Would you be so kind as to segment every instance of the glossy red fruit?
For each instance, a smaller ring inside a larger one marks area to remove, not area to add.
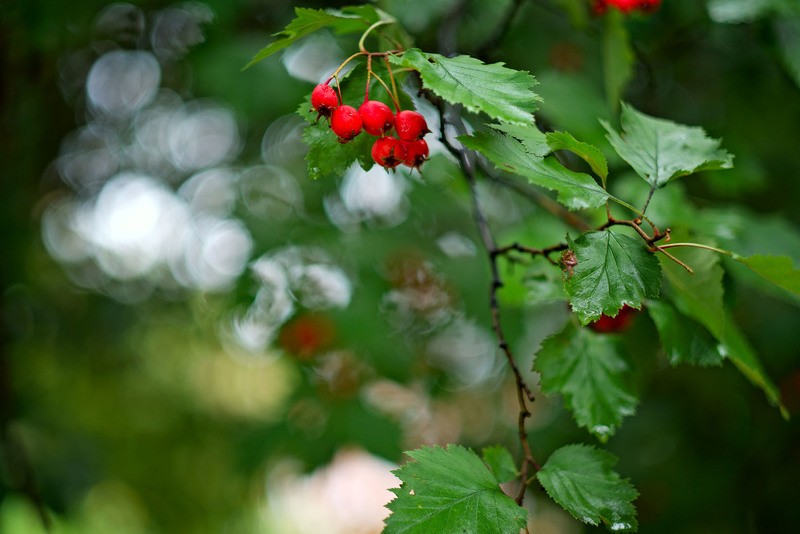
[[[365,131],[371,135],[376,136],[382,136],[393,127],[395,120],[394,114],[388,106],[380,101],[371,100],[365,102],[360,106],[358,111],[361,117]]]
[[[405,141],[415,141],[423,138],[424,135],[429,132],[426,121],[422,114],[414,111],[406,110],[399,112],[395,119],[395,129],[399,138]]]
[[[406,151],[401,141],[393,137],[381,137],[374,142],[371,152],[373,160],[378,164],[388,169],[393,169],[406,160]]]
[[[351,106],[345,105],[341,105],[334,110],[331,117],[330,126],[339,139],[339,143],[346,143],[352,139],[360,133],[362,129],[362,120],[357,110]]]
[[[417,139],[419,140],[409,142],[407,141],[401,141],[405,150],[405,158],[403,163],[407,166],[414,168],[418,170],[424,162],[428,159],[429,153],[429,148],[426,141],[423,139]]]
[[[335,90],[330,86],[326,84],[318,84],[313,90],[311,94],[311,102],[313,107],[318,113],[318,118],[321,116],[330,117],[333,112],[339,105],[339,100]]]
[[[599,319],[587,325],[593,330],[600,333],[615,333],[623,331],[630,327],[634,318],[640,311],[626,305],[618,311],[617,316],[611,317],[603,314]]]

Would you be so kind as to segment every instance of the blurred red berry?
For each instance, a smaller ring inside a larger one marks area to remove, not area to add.
[[[623,331],[630,327],[634,318],[640,311],[625,304],[614,317],[603,315],[597,320],[587,325],[593,330],[600,333],[615,333]]]
[[[331,345],[335,331],[333,323],[327,316],[309,314],[300,316],[285,325],[280,332],[278,339],[279,345],[289,353],[301,359],[308,359]]]

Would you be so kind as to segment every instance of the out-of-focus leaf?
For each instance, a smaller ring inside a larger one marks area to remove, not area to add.
[[[720,349],[754,385],[762,389],[771,403],[779,408],[784,417],[788,416],[786,409],[781,403],[778,389],[767,375],[756,354],[736,325],[723,303],[722,268],[719,264],[719,255],[710,251],[695,249],[670,249],[675,256],[689,265],[694,270],[692,274],[662,255],[660,257],[665,276],[670,285],[672,298],[680,311],[703,324],[721,345]]]
[[[671,365],[675,366],[683,363],[700,366],[714,366],[721,365],[724,360],[724,354],[720,353],[719,345],[705,327],[679,312],[665,300],[653,300],[648,302],[646,308],[654,322],[663,346],[664,351]]]
[[[609,230],[585,233],[574,241],[568,238],[570,249],[576,256],[577,264],[565,276],[564,284],[573,309],[583,325],[596,320],[603,314],[614,317],[624,305],[639,309],[646,298],[654,298],[658,296],[661,283],[661,269],[657,259],[649,252],[641,239],[631,237]]]
[[[800,87],[800,17],[785,18],[777,17],[774,22],[774,28],[778,38],[778,42],[782,58],[788,72],[794,80],[796,84]]]
[[[745,265],[762,277],[772,282],[776,285],[796,295],[800,295],[800,270],[796,269],[791,258],[784,256],[756,255],[744,257],[735,254],[733,257],[737,261]]]
[[[529,124],[533,122],[533,113],[540,98],[532,89],[537,83],[534,77],[527,72],[515,70],[505,67],[502,63],[486,64],[475,58],[463,55],[450,58],[436,54],[426,53],[418,49],[409,49],[400,56],[389,56],[392,63],[417,70],[422,78],[423,86],[449,102],[455,104],[460,104],[470,111],[477,113],[482,112],[495,119],[512,123]]]
[[[628,480],[623,479],[612,469],[618,460],[610,453],[582,444],[573,444],[562,447],[551,454],[544,466],[537,474],[537,478],[550,497],[577,519],[587,524],[596,525],[603,523],[609,530],[617,532],[635,532],[638,528],[635,508],[632,503],[639,494]]]
[[[612,9],[606,14],[602,45],[602,52],[603,68],[606,96],[610,109],[616,109],[623,94],[625,87],[633,75],[634,54],[630,45],[628,33],[625,24],[625,17],[620,11]]]
[[[720,141],[707,136],[702,128],[686,126],[646,115],[623,103],[620,117],[623,134],[618,134],[606,121],[601,121],[607,132],[607,137],[618,154],[646,181],[654,187],[663,187],[672,179],[700,171],[731,168],[733,156],[720,147]]]
[[[800,4],[794,0],[709,0],[707,7],[710,17],[714,22],[734,24],[738,23],[751,22],[757,19],[774,14],[784,15],[800,13]]]
[[[561,394],[579,426],[586,428],[604,443],[618,429],[624,417],[634,413],[637,400],[626,380],[629,366],[621,355],[618,340],[613,336],[594,333],[591,329],[568,326],[562,333],[546,339],[534,362],[534,369],[540,373],[542,391],[547,394]]]
[[[498,479],[475,453],[458,445],[449,445],[446,449],[439,447],[424,447],[406,453],[414,460],[393,471],[402,482],[401,487],[393,490],[397,497],[386,506],[392,512],[386,521],[385,534],[417,534],[470,532],[479,533],[517,534],[527,524],[527,512],[501,491]]]
[[[362,6],[358,9],[351,9],[350,12],[330,10],[318,10],[306,8],[295,8],[295,17],[282,31],[275,34],[276,40],[258,52],[244,68],[248,68],[292,44],[298,40],[324,28],[329,28],[340,34],[357,33],[365,30],[379,18],[378,11],[371,6]]]

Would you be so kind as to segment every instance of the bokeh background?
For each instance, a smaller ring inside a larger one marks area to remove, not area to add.
[[[488,269],[471,219],[469,195],[452,160],[431,140],[433,156],[421,173],[352,170],[318,182],[307,179],[298,107],[311,89],[355,49],[355,40],[321,32],[244,72],[241,67],[291,19],[296,2],[243,0],[108,2],[89,0],[11,0],[0,5],[1,302],[0,387],[3,462],[0,471],[0,532],[90,533],[378,533],[401,452],[425,444],[459,442],[476,448],[501,442],[515,451],[516,400],[506,367],[494,348],[487,305]],[[648,317],[639,316],[626,340],[642,400],[638,411],[606,446],[621,459],[616,469],[638,486],[641,532],[798,532],[800,487],[800,314],[796,300],[753,290],[733,276],[726,279],[726,296],[796,419],[787,423],[732,366],[708,369],[667,366]],[[800,23],[780,8],[755,10],[738,1],[665,0],[660,11],[626,21],[636,53],[636,71],[622,96],[644,112],[704,127],[736,155],[735,170],[704,174],[683,184],[695,205],[714,211],[716,224],[735,228],[742,250],[788,253],[800,266],[800,157]],[[601,58],[603,23],[578,0],[529,0],[488,59],[533,72],[543,99],[539,122],[606,147],[597,118],[613,119],[615,111],[604,94]],[[444,42],[467,54],[490,36],[512,2],[382,0],[376,4],[399,18],[423,49],[436,51]],[[568,319],[564,303],[534,303],[528,278],[511,271],[503,294],[509,338],[527,371],[538,343]],[[507,188],[480,184],[490,221],[500,236],[545,245],[562,240],[567,226]],[[539,397],[529,426],[535,456],[541,459],[566,442],[592,442],[555,400]],[[589,532],[534,489],[528,499],[534,533]],[[635,183],[620,173],[616,187],[636,193]],[[308,0],[304,7],[336,7],[344,3]]]

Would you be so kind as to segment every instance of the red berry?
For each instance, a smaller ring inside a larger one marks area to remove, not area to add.
[[[597,320],[587,325],[593,330],[600,333],[613,333],[620,332],[628,328],[631,324],[634,317],[640,311],[625,304],[619,311],[616,316],[611,317],[604,314]]]
[[[399,112],[395,119],[395,128],[398,136],[401,140],[408,141],[415,141],[421,139],[425,134],[429,132],[425,118],[418,112],[407,110]]]
[[[407,141],[401,141],[404,147],[406,155],[403,163],[407,166],[414,168],[418,170],[424,162],[428,159],[429,153],[429,148],[426,141],[423,139],[417,139],[419,140],[409,142]]]
[[[307,359],[329,346],[335,337],[335,328],[333,322],[327,316],[310,314],[300,316],[283,327],[278,338],[278,342],[285,350],[301,359]]]
[[[340,105],[333,112],[331,118],[330,126],[333,131],[338,137],[340,143],[345,143],[349,141],[360,133],[362,128],[362,120],[357,110],[351,106],[345,105]]]
[[[318,118],[321,116],[330,117],[332,113],[339,105],[339,99],[334,89],[330,86],[326,84],[318,84],[311,93],[311,102],[313,107],[318,113]]]
[[[381,136],[386,132],[391,129],[395,121],[395,116],[389,107],[382,102],[371,100],[363,103],[358,110],[362,120],[365,131],[371,135],[376,136]]]
[[[401,141],[393,137],[381,137],[376,140],[372,147],[371,154],[374,161],[378,164],[388,169],[393,169],[398,165],[404,162],[406,157],[406,151]]]
[[[608,8],[607,0],[594,0],[591,7],[594,15],[600,16],[605,14]]]
[[[606,0],[606,3],[615,7],[621,12],[626,13],[631,11],[639,7],[640,0]]]

